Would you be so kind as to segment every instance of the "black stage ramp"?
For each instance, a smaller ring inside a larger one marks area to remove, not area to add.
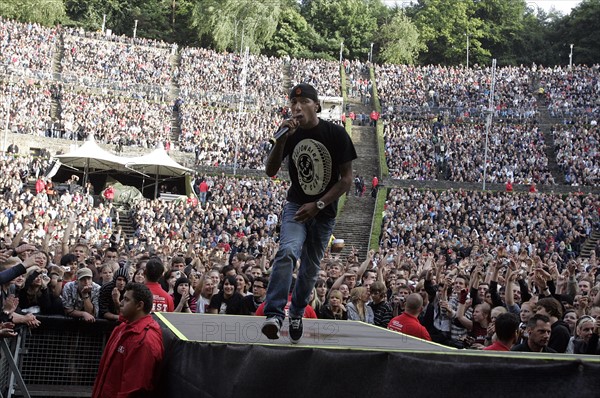
[[[165,360],[160,384],[162,397],[334,397],[410,396],[415,397],[463,397],[467,395],[491,397],[521,396],[534,397],[600,397],[600,358],[587,356],[499,353],[453,349],[362,323],[350,321],[304,320],[304,336],[299,345],[291,345],[287,335],[287,319],[280,340],[270,341],[260,333],[264,317],[199,314],[159,313],[154,315],[162,326],[165,348]]]

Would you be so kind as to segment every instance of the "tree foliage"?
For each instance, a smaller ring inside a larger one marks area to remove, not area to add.
[[[198,0],[193,7],[191,19],[192,25],[197,31],[200,38],[205,41],[209,41],[217,51],[232,50],[249,47],[251,52],[256,53],[263,49],[275,32],[281,10],[281,0],[270,0],[266,2],[259,2],[252,0]]]
[[[280,57],[287,56],[299,58],[317,58],[334,59],[331,55],[332,51],[335,51],[331,43],[326,40],[321,36],[317,34],[313,27],[304,18],[296,8],[289,7],[282,10],[278,24],[274,34],[266,45],[265,51],[268,55],[272,55]],[[334,47],[338,44],[333,43]]]
[[[378,28],[377,23],[377,17],[381,10],[382,4],[379,0],[367,0],[311,0],[303,2],[301,9],[303,17],[311,23],[318,34],[324,37],[338,42],[338,49],[340,43],[344,42],[344,56],[353,59],[357,58],[366,59],[374,35]]]
[[[380,42],[381,52],[379,57],[375,58],[377,61],[385,63],[410,64],[414,64],[418,58],[419,52],[426,49],[425,45],[421,41],[416,27],[402,10],[397,10],[392,19],[381,27]]]
[[[598,64],[600,59],[600,16],[600,0],[584,0],[577,7],[572,10],[571,14],[559,19],[556,19],[553,28],[556,33],[553,42],[553,50],[558,58],[557,63],[563,64],[568,64],[568,59],[570,51],[570,44],[573,44],[573,64],[585,64],[589,65]]]
[[[482,28],[483,22],[474,15],[474,9],[472,0],[420,0],[415,9],[415,23],[428,50],[421,55],[421,62],[429,64],[447,63],[454,64],[465,64],[467,48],[467,34],[469,38],[469,50],[471,59],[470,64],[484,62],[491,56],[489,50],[482,47],[480,39],[485,36]]]
[[[116,33],[121,34],[123,30],[122,24],[124,9],[128,5],[124,2],[120,2],[117,0],[90,0],[86,1],[72,0],[65,0],[65,6],[67,13],[75,26],[80,26],[91,31],[96,31],[101,29],[104,17],[106,15],[107,26]]]
[[[522,31],[515,39],[512,44],[512,48],[515,58],[515,64],[528,64],[535,63],[545,65],[549,65],[554,64],[555,55],[552,50],[552,35],[552,26],[558,15],[554,13],[547,13],[540,9],[528,7],[525,12]]]
[[[19,20],[25,22],[33,22],[48,26],[51,26],[60,23],[66,22],[66,14],[63,0],[0,0],[0,15],[12,19]]]
[[[600,54],[600,0],[584,0],[567,16],[537,9],[534,2],[526,0],[419,0],[404,9],[386,7],[383,0],[51,0],[0,0],[0,13],[3,17],[52,26],[58,24],[82,27],[89,31],[101,30],[104,14],[107,28],[118,34],[132,35],[136,19],[138,36],[189,45],[209,47],[219,51],[239,51],[248,45],[252,52],[280,56],[338,59],[340,42],[344,41],[343,54],[346,58],[366,60],[374,42],[374,60],[381,62],[439,64],[465,64],[468,37],[470,64],[487,64],[495,57],[500,65],[538,63],[548,65],[569,63],[570,44],[574,45],[574,63],[597,64]]]
[[[474,3],[474,17],[482,21],[481,28],[481,37],[478,38],[483,48],[487,49],[492,57],[497,59],[499,65],[513,64],[516,62],[515,41],[520,38],[525,28],[526,5],[525,0],[482,0]]]

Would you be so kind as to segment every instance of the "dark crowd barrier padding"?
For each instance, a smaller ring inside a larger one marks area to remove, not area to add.
[[[428,346],[430,350],[407,350],[400,344],[398,349],[388,349],[345,346],[291,345],[285,336],[275,342],[204,341],[193,338],[194,331],[207,330],[202,324],[208,316],[191,315],[184,318],[161,313],[158,317],[163,329],[166,353],[160,384],[164,397],[287,397],[388,397],[392,396],[447,397],[482,396],[487,397],[598,397],[600,389],[600,358],[587,356],[505,353],[445,349],[434,344]],[[233,323],[262,323],[263,318],[220,316],[219,322]],[[357,333],[373,333],[372,326],[364,325]],[[234,339],[236,327],[226,326],[230,332],[227,337]],[[351,322],[339,320],[341,329]],[[209,336],[216,336],[212,328]],[[203,334],[195,331],[196,336]]]

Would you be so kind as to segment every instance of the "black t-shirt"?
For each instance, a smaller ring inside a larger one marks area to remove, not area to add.
[[[247,295],[243,297],[242,302],[242,313],[245,315],[249,315],[255,313],[257,309],[262,302],[257,302],[254,297],[253,295]]]
[[[565,353],[570,339],[570,334],[568,326],[564,321],[559,320],[552,324],[551,329],[551,334],[550,339],[548,343],[548,347],[552,348],[560,353]]]
[[[284,156],[288,157],[289,174],[292,183],[287,195],[287,200],[298,204],[302,204],[317,201],[340,180],[340,165],[353,160],[357,158],[356,150],[349,136],[343,127],[320,119],[318,125],[310,129],[298,129],[295,134],[288,138],[284,150]],[[336,200],[319,213],[320,216],[335,217],[337,210],[337,202]]]
[[[242,300],[243,296],[236,291],[230,298],[225,299],[222,291],[212,297],[210,303],[209,308],[217,309],[218,314],[226,314],[243,315]]]
[[[527,342],[525,342],[520,344],[516,345],[511,348],[511,351],[524,352],[532,352]],[[543,348],[541,352],[546,353],[556,353],[556,350],[553,349],[547,346]]]

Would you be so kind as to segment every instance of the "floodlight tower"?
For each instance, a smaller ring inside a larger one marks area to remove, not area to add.
[[[495,83],[496,75],[495,77],[496,67],[496,59],[492,59],[492,72],[491,85],[490,89],[488,110],[486,111],[487,115],[486,122],[486,135],[485,142],[484,159],[483,182],[483,186],[482,188],[485,192],[486,188],[487,166],[488,152],[489,132],[491,127],[494,110],[494,103]]]
[[[238,159],[239,143],[240,139],[241,131],[242,116],[244,111],[244,106],[246,94],[246,88],[247,84],[246,81],[248,65],[249,47],[246,47],[244,55],[243,66],[242,70],[240,83],[241,89],[241,94],[238,107],[238,123],[235,144],[234,160],[233,171],[234,176],[236,175]]]

